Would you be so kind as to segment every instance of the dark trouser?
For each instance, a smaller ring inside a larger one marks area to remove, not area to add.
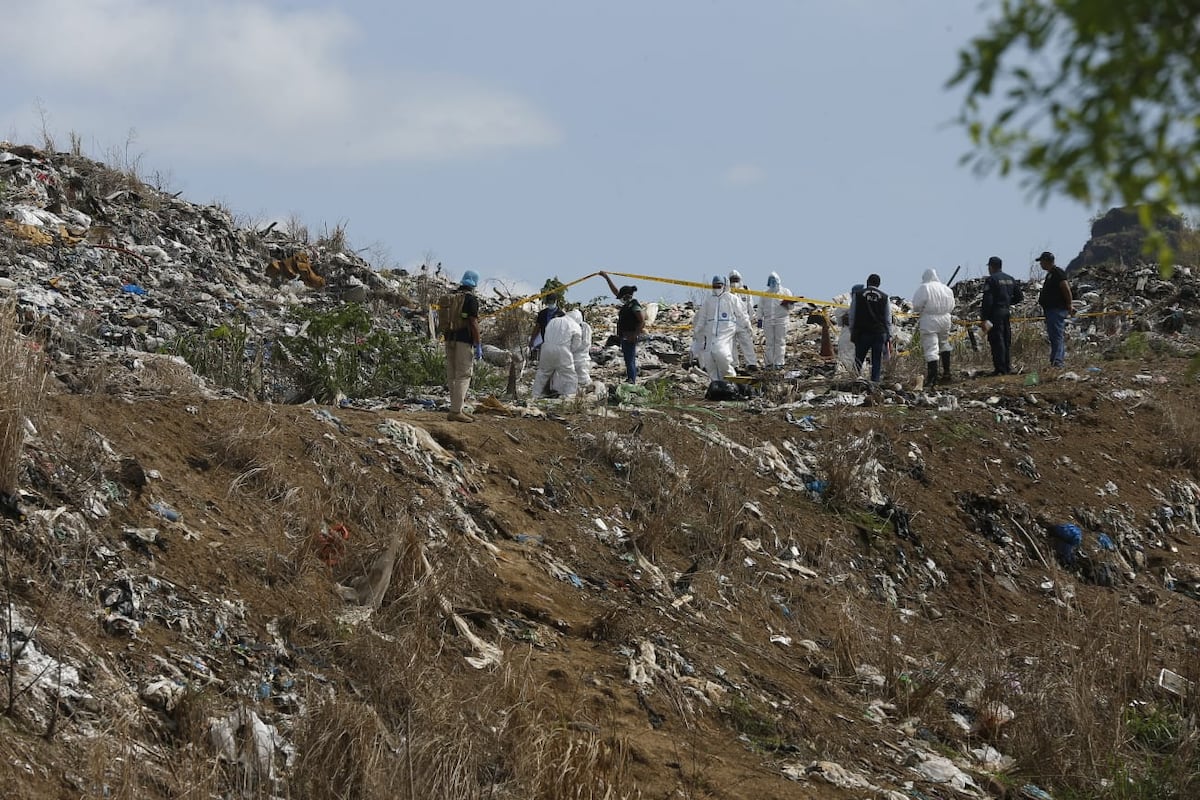
[[[856,369],[860,372],[866,356],[869,351],[871,359],[871,374],[870,381],[878,383],[881,377],[882,358],[884,347],[886,343],[886,333],[872,334],[859,333],[855,347],[855,361]]]
[[[620,345],[627,373],[626,383],[635,383],[638,373],[636,357],[637,345],[636,340],[630,341],[622,338]]]
[[[1010,318],[1008,314],[988,320],[993,324],[987,335],[988,341],[991,351],[994,370],[999,374],[1011,374],[1011,327]]]

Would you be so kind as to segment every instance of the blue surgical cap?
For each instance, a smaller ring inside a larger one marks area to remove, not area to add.
[[[715,286],[720,285],[722,286],[726,285],[726,280],[723,276],[719,275],[714,275],[712,278],[712,285]]]
[[[461,285],[473,288],[478,285],[479,277],[478,273],[472,270],[466,270],[464,273],[460,283]]]

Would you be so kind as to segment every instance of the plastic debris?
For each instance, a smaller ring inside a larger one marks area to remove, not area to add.
[[[166,504],[161,502],[155,502],[150,505],[150,509],[162,517],[172,522],[179,521],[182,515],[178,511]]]

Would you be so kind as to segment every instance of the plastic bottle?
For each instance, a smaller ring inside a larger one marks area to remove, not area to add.
[[[150,505],[150,509],[169,521],[177,521],[181,518],[181,514],[177,511],[164,503],[160,502],[155,502]]]

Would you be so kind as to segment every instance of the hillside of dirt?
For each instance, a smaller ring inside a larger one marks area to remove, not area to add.
[[[1093,316],[1075,324],[1065,371],[1048,372],[1036,323],[1018,328],[1015,375],[988,377],[989,355],[960,340],[951,384],[921,387],[919,353],[893,358],[881,388],[842,375],[801,316],[786,372],[762,377],[748,401],[715,402],[669,358],[643,397],[502,401],[476,385],[473,425],[447,422],[441,387],[415,384],[396,394],[291,403],[260,399],[251,386],[225,387],[165,346],[188,326],[208,330],[202,309],[241,304],[260,331],[289,324],[283,310],[308,303],[339,309],[348,285],[371,295],[368,311],[395,327],[424,317],[395,276],[375,279],[345,258],[308,248],[319,271],[342,263],[338,291],[273,284],[263,267],[302,243],[247,249],[253,235],[220,221],[238,247],[172,247],[163,228],[111,225],[99,248],[66,193],[31,196],[11,171],[5,203],[71,219],[61,232],[30,211],[3,231],[6,290],[14,295],[0,353],[6,368],[0,568],[0,780],[10,798],[935,798],[1195,797],[1200,787],[1194,689],[1200,673],[1200,423],[1196,411],[1194,272],[1102,268],[1074,277]],[[132,214],[220,216],[121,196]],[[80,161],[74,197],[92,196]],[[959,286],[966,318],[977,287]]]

